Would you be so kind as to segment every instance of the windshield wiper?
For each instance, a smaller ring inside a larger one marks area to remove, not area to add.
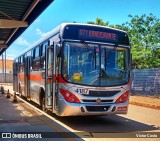
[[[116,51],[117,45],[118,47],[118,43],[119,42],[115,43],[114,48],[112,49],[107,53],[105,58],[106,60],[110,57],[111,53],[111,52]]]
[[[90,46],[83,40],[81,40],[81,43],[85,45],[87,52],[89,52],[89,55],[93,58],[95,58],[95,56],[91,50],[90,51]]]

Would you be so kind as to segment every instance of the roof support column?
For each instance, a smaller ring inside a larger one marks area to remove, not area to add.
[[[2,84],[4,81],[4,57],[2,52]]]
[[[6,84],[6,49],[5,51],[5,55],[4,68],[4,81]]]

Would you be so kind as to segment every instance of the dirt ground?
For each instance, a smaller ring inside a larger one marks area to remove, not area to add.
[[[150,108],[159,109],[160,111],[160,98],[156,98],[147,96],[135,95],[131,95],[130,98],[130,102],[128,103],[135,105],[146,107]]]

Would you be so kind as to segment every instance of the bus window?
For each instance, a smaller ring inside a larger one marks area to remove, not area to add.
[[[35,58],[39,57],[39,47],[40,46],[36,47],[35,52]]]
[[[20,58],[20,62],[22,65],[23,61],[23,56],[21,56]]]
[[[35,47],[32,51],[32,58],[35,59]]]
[[[24,64],[25,60],[25,55],[23,55],[22,57],[22,61]]]
[[[42,51],[42,55],[40,56],[45,56],[45,54],[46,48],[49,44],[47,40],[44,44],[43,42]]]
[[[18,59],[18,72],[23,72],[24,70],[24,65],[25,57],[24,59],[25,55],[22,56],[21,55]]]
[[[126,51],[122,50],[118,52],[117,53],[117,61],[116,59],[117,63],[117,68],[124,71],[125,69],[125,58],[124,60],[125,56],[125,52]]]
[[[14,63],[13,70],[14,74],[18,73],[18,59],[16,59]]]
[[[29,52],[28,50],[27,55],[27,56],[31,56],[32,55],[30,50]]]
[[[98,46],[94,44],[89,44],[89,49],[84,46],[83,44],[75,43],[66,43],[64,49],[64,59],[62,72],[64,79],[68,80],[70,82],[87,83],[92,82],[93,78],[98,75],[97,73],[99,68],[98,63],[99,65],[98,57],[99,59],[99,54],[98,54],[95,55],[95,48],[96,50],[97,48],[98,50]],[[97,49],[97,53],[98,53],[98,51]],[[97,64],[97,68],[96,66]]]
[[[41,53],[40,66],[41,69],[45,69],[45,54],[46,48],[49,44],[48,45],[48,41],[42,44],[44,45],[41,45]]]
[[[40,54],[39,50],[39,46],[37,47],[33,50],[33,56],[32,69],[36,71],[39,70],[40,66],[40,58],[39,54]]]
[[[20,72],[24,72],[24,64],[21,64],[20,67]]]

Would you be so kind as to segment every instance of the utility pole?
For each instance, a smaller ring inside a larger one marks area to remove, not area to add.
[[[5,60],[4,64],[5,68],[4,66],[5,70],[4,80],[6,84],[6,50],[5,52]]]
[[[4,57],[2,52],[2,84],[4,81]]]

